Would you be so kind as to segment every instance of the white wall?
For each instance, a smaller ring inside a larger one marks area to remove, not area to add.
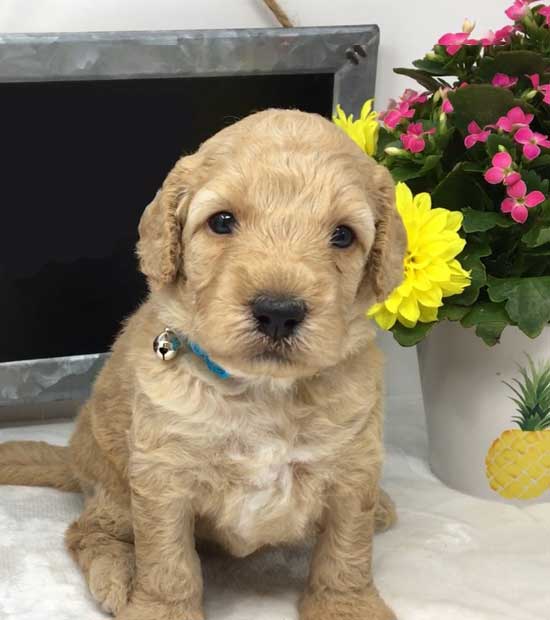
[[[381,42],[377,86],[377,107],[382,108],[390,97],[396,97],[406,86],[414,83],[391,72],[394,66],[408,66],[412,60],[421,57],[444,32],[459,31],[464,17],[477,20],[479,33],[498,28],[508,22],[503,10],[512,4],[512,0],[280,0],[281,4],[298,26],[361,24],[377,23],[381,29]],[[37,32],[217,28],[262,27],[278,25],[260,0],[0,0],[0,32]],[[382,337],[382,345],[389,355],[388,390],[391,395],[419,393],[417,364],[414,351],[398,349],[389,337]]]

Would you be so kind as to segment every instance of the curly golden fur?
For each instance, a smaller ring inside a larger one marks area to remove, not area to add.
[[[374,329],[364,316],[365,309],[393,289],[401,279],[406,236],[394,203],[394,187],[389,173],[369,159],[343,132],[319,116],[294,111],[270,110],[250,116],[216,134],[194,154],[179,160],[141,219],[137,252],[152,293],[125,325],[79,417],[68,449],[13,443],[0,445],[0,483],[50,485],[69,490],[78,487],[86,494],[85,510],[65,535],[68,548],[83,571],[95,599],[121,620],[202,620],[202,573],[195,540],[212,540],[239,557],[264,546],[293,544],[316,537],[307,589],[300,603],[300,620],[381,620],[395,618],[373,585],[371,559],[373,530],[389,526],[395,517],[391,500],[378,488],[382,456],[382,359],[374,343]],[[265,293],[298,297],[306,302],[309,313],[295,336],[274,344],[259,331],[250,310],[250,299]],[[192,338],[232,375],[225,381],[208,371],[201,359],[187,352],[165,363],[152,354],[152,340],[166,325]],[[206,224],[211,214],[230,210],[239,222],[234,234],[216,236]],[[348,249],[334,248],[329,241],[333,229],[343,224],[353,228],[357,239]]]

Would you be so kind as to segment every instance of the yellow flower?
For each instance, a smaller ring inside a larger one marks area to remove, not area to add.
[[[366,101],[361,110],[360,118],[354,121],[353,114],[346,116],[340,105],[337,106],[337,116],[333,116],[334,123],[346,132],[348,136],[354,140],[359,146],[363,150],[371,157],[376,153],[379,131],[378,114],[372,110],[373,99]]]
[[[465,241],[458,234],[463,218],[462,213],[441,208],[432,209],[430,194],[421,193],[413,197],[411,190],[403,183],[398,183],[396,190],[396,205],[406,228],[408,240],[408,248],[404,263],[404,279],[401,285],[396,288],[384,302],[376,304],[368,310],[367,316],[374,318],[381,328],[387,330],[391,329],[397,321],[406,327],[413,327],[419,322],[427,323],[437,320],[438,310],[443,304],[443,298],[460,293],[470,284],[470,273],[463,269],[456,257],[464,249]]]

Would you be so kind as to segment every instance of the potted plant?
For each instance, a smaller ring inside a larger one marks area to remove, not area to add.
[[[474,24],[466,20],[461,32],[445,34],[425,57],[395,72],[416,79],[423,91],[408,90],[385,111],[377,115],[368,101],[358,119],[349,118],[341,108],[334,119],[366,152],[390,170],[397,184],[397,204],[407,229],[409,244],[403,283],[384,301],[367,312],[403,346],[417,345],[430,442],[430,462],[435,473],[451,486],[479,496],[517,501],[534,500],[534,495],[515,486],[516,496],[497,490],[488,450],[514,417],[514,404],[503,381],[513,381],[524,351],[534,360],[529,371],[531,389],[546,390],[542,365],[550,356],[550,6],[526,0],[517,0],[505,12],[512,22],[477,39],[473,34]],[[538,499],[550,501],[550,441],[536,458],[548,469],[548,489],[536,484]],[[550,434],[542,411],[536,427],[523,423],[523,433]],[[518,481],[532,465],[527,458],[515,461]],[[500,459],[517,457],[508,450]],[[549,405],[543,398],[536,411]]]

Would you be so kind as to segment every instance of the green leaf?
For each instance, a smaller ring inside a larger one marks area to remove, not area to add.
[[[531,40],[539,45],[548,49],[550,46],[550,31],[546,28],[542,28],[537,25],[531,18],[526,18],[522,21],[522,25],[525,31],[529,36]]]
[[[488,244],[482,243],[468,242],[467,246],[458,257],[458,259],[463,268],[471,271],[471,284],[460,294],[449,297],[452,303],[463,306],[470,306],[478,299],[481,288],[487,283],[486,269],[480,258],[490,255],[491,249]]]
[[[440,61],[425,59],[414,60],[412,64],[418,69],[430,75],[435,76],[444,76],[453,75],[453,73],[449,71],[453,63],[451,58],[450,61]]]
[[[548,243],[550,243],[550,224],[548,223],[541,222],[535,224],[530,231],[523,235],[522,240],[528,247],[538,247]]]
[[[449,93],[449,98],[454,108],[453,119],[456,125],[466,134],[468,124],[473,121],[477,122],[480,127],[495,123],[499,117],[504,116],[514,105],[514,96],[509,90],[485,84],[468,86]]]
[[[390,171],[395,182],[405,181],[416,178],[421,176],[420,167],[411,163],[409,164],[398,164],[390,168]]]
[[[505,308],[509,316],[527,336],[534,338],[538,336],[550,320],[550,276],[543,276],[539,277],[509,278],[489,278],[488,291],[490,299],[495,302],[506,302]]]
[[[544,167],[550,166],[550,154],[543,154],[534,160],[529,164],[531,168],[535,168]]]
[[[507,217],[500,213],[483,211],[477,211],[468,207],[462,210],[464,217],[462,228],[466,233],[481,232],[489,230],[497,226],[503,228],[507,228],[515,225],[515,222],[511,218]]]
[[[486,165],[478,164],[480,163],[470,162],[464,162],[461,167],[464,172],[479,173],[483,173],[486,171],[487,167]]]
[[[513,153],[515,150],[515,146],[514,142],[510,136],[505,134],[491,134],[487,141],[487,149],[491,158],[500,151],[499,146],[503,146],[509,153]]]
[[[534,248],[529,248],[525,250],[525,255],[529,257],[548,256],[550,255],[550,242],[545,244],[541,245]],[[547,269],[538,270],[537,275],[548,275],[550,272],[550,261],[544,261],[544,265]]]
[[[436,187],[432,193],[432,202],[435,207],[441,207],[452,210],[461,210],[467,207],[482,211],[493,209],[493,204],[491,200],[484,190],[471,174],[465,173],[460,165],[459,165],[444,178]]]
[[[469,257],[466,259],[460,259],[460,262],[463,268],[471,272],[471,283],[461,294],[450,297],[455,304],[466,306],[470,306],[477,301],[481,289],[486,283],[486,272],[485,267],[479,259],[474,257]]]
[[[438,320],[440,321],[446,319],[452,321],[456,321],[461,320],[469,311],[470,313],[470,308],[466,306],[455,305],[450,303],[445,303],[438,311]]]
[[[548,255],[549,244],[546,244],[537,248],[526,248],[522,251],[516,251],[506,257],[504,262],[507,264],[501,264],[498,257],[490,259],[492,263],[489,270],[491,274],[495,274],[495,277],[536,277],[550,275],[550,261],[540,258]]]
[[[436,323],[437,322],[427,323],[418,323],[414,328],[406,328],[398,322],[391,330],[396,341],[402,346],[407,347],[414,346],[423,339]]]
[[[399,163],[392,167],[390,167],[390,171],[393,177],[394,181],[398,182],[401,181],[405,181],[423,176],[428,172],[437,166],[441,158],[441,155],[428,155],[421,166],[415,164],[417,162],[410,162],[405,164]]]
[[[459,257],[459,261],[463,258],[469,257],[482,258],[490,256],[492,254],[492,250],[487,240],[486,235],[479,235],[473,236],[473,235],[468,238],[467,246]]]
[[[522,50],[514,50],[512,51],[504,51],[497,53],[494,57],[486,56],[480,61],[477,75],[487,81],[491,81],[496,73],[503,73],[509,75],[522,77],[527,74],[539,73],[540,74],[544,73],[547,63],[542,55],[534,51]]]
[[[480,302],[474,305],[470,311],[462,318],[461,323],[465,328],[475,327],[476,335],[482,338],[487,345],[492,346],[498,343],[502,332],[511,322],[503,303]]]
[[[418,82],[421,86],[432,92],[437,91],[442,85],[428,73],[424,71],[418,69],[402,68],[395,68],[393,72],[399,75],[403,75],[411,78]]]
[[[423,165],[420,171],[421,175],[423,175],[433,169],[437,166],[441,159],[441,155],[428,155],[425,160]]]
[[[435,133],[434,140],[443,153],[442,165],[446,174],[451,173],[459,166],[464,167],[464,163],[465,153],[464,138],[461,132],[454,126],[448,124],[446,133]]]
[[[525,113],[529,113],[535,116],[540,112],[537,106],[526,100],[519,97],[515,97],[514,102],[514,106],[518,106],[522,108]],[[540,80],[543,82],[545,80]]]
[[[391,133],[387,131],[384,127],[381,127],[379,132],[377,152],[376,159],[380,160],[385,156],[384,149],[390,145],[391,143],[395,141],[395,136]],[[403,144],[399,143],[399,147],[401,148]]]
[[[528,192],[535,191],[540,191],[546,194],[548,193],[549,181],[548,179],[542,179],[538,173],[531,169],[522,171],[522,179],[526,184]]]

